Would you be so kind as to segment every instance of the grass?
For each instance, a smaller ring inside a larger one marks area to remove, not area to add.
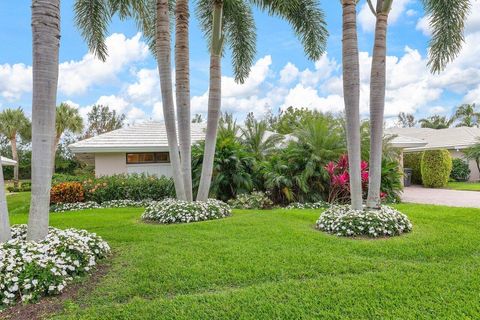
[[[480,319],[480,232],[480,210],[403,204],[396,207],[411,217],[415,228],[413,233],[388,240],[353,240],[327,235],[312,228],[320,212],[315,210],[235,211],[233,216],[227,219],[184,225],[152,225],[139,222],[142,209],[105,209],[51,215],[51,225],[62,228],[71,227],[83,228],[99,234],[107,240],[115,251],[110,272],[93,291],[84,293],[78,300],[68,302],[63,312],[54,316],[53,319],[420,319]],[[8,196],[12,222],[26,223],[28,194]]]
[[[475,183],[471,182],[449,182],[447,188],[450,189],[456,190],[473,191],[480,191],[480,182]]]

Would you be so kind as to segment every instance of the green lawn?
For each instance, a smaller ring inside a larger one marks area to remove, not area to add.
[[[183,225],[147,225],[139,221],[142,209],[108,209],[51,215],[51,225],[62,228],[71,227],[83,228],[101,235],[110,243],[115,253],[109,273],[93,291],[82,294],[78,300],[68,302],[63,313],[56,315],[53,319],[476,319],[480,318],[480,210],[414,205],[398,205],[399,209],[410,216],[414,224],[414,232],[401,237],[385,240],[354,240],[334,237],[314,230],[313,226],[320,212],[315,210],[293,211],[235,211],[233,217],[222,220]],[[29,194],[8,196],[13,223],[24,223],[27,219],[25,202]]]
[[[457,190],[477,191],[480,191],[480,181],[479,183],[463,182],[449,182],[447,188]]]

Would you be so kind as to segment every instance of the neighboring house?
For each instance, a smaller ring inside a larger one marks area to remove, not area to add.
[[[95,166],[95,172],[96,176],[106,176],[104,175],[143,173],[152,175],[172,177],[172,170],[170,162],[169,150],[165,126],[163,123],[150,121],[123,128],[80,141],[69,146],[70,150],[74,153],[79,160]],[[206,123],[191,123],[191,135],[192,145],[205,139],[205,135]],[[272,132],[267,132],[266,135],[275,134]],[[286,136],[286,141],[290,138]]]
[[[14,166],[16,163],[16,161],[2,156],[0,156],[0,159],[2,166]]]
[[[449,150],[453,158],[460,158],[465,160],[464,150],[472,147],[479,140],[477,140],[480,136],[480,128],[460,127],[456,127],[452,128],[442,129],[418,128],[389,128],[386,133],[423,140],[427,143],[424,146],[410,147],[404,149],[404,153],[419,152],[427,150],[445,149]],[[476,181],[480,180],[480,174],[474,160],[468,162],[471,172],[470,181]]]

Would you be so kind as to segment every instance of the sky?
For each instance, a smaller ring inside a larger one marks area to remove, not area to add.
[[[306,59],[301,45],[288,23],[256,10],[255,15],[257,30],[257,54],[249,77],[243,85],[234,82],[228,51],[222,62],[222,110],[232,113],[241,121],[249,111],[261,118],[269,111],[276,112],[289,106],[302,107],[324,111],[338,112],[344,109],[341,70],[341,7],[339,1],[323,0],[321,6],[325,12],[330,35],[326,54],[318,62]],[[73,0],[61,0],[61,23],[60,68],[57,103],[67,102],[78,109],[84,118],[93,104],[102,104],[125,114],[129,123],[147,120],[162,120],[163,116],[158,75],[156,64],[135,24],[115,18],[110,25],[107,41],[109,56],[106,62],[95,59],[88,49],[74,23]],[[480,102],[480,1],[474,2],[465,31],[465,43],[459,57],[439,75],[432,75],[427,68],[427,56],[430,31],[420,0],[394,0],[388,33],[387,86],[385,115],[387,124],[393,124],[399,112],[413,113],[418,119],[434,114],[451,115],[455,107],[463,103]],[[0,1],[0,109],[22,107],[27,115],[31,115],[32,75],[32,58],[30,16],[30,0]],[[209,57],[206,42],[192,13],[190,39],[191,61],[191,100],[192,114],[207,112]],[[368,118],[371,56],[375,20],[364,1],[360,1],[358,8],[358,30],[360,54],[361,88],[361,115]]]

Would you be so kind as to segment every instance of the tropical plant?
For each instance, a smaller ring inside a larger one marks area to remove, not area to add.
[[[70,203],[83,202],[85,199],[85,194],[83,185],[79,182],[65,182],[52,186],[50,193],[50,204],[65,203]]]
[[[438,150],[428,150],[424,152],[422,158],[421,167],[422,179],[424,186],[434,188],[438,188],[445,187],[447,184],[451,173],[452,167],[452,159],[449,151],[445,149]]]
[[[123,127],[126,116],[123,114],[119,114],[114,110],[110,110],[109,106],[101,105],[94,105],[90,111],[87,115],[87,129],[85,134],[85,138],[87,138],[95,136],[115,130]],[[76,115],[70,114],[74,117]]]
[[[70,106],[66,103],[61,103],[56,110],[56,135],[54,144],[56,149],[62,136],[65,132],[69,132],[74,134],[78,134],[82,133],[83,129],[83,120],[79,113],[78,109]]]
[[[319,113],[318,111],[305,108],[296,108],[290,105],[287,109],[281,110],[279,115],[277,116],[270,115],[267,119],[269,125],[269,129],[280,134],[290,134],[292,133],[310,119],[316,117]]]
[[[2,163],[0,158],[0,244],[6,242],[11,239],[11,235],[9,217],[8,209],[6,199],[5,188]]]
[[[422,128],[440,129],[444,129],[449,128],[451,127],[455,120],[455,118],[447,118],[446,116],[434,115],[433,116],[419,120],[419,122]]]
[[[349,185],[351,198],[351,207],[355,210],[362,210],[363,201],[362,199],[361,160],[360,118],[359,110],[360,96],[360,80],[359,57],[356,16],[357,18],[357,0],[342,0],[343,21],[342,26],[342,44],[343,86],[345,107],[346,125],[346,135],[349,164],[350,181]]]
[[[56,100],[58,81],[60,34],[60,0],[43,1],[39,0],[32,0],[32,17],[33,60],[32,71],[33,75],[32,110],[32,191],[27,236],[28,240],[39,241],[45,239],[48,233],[51,178],[53,170],[53,156],[55,133]]]
[[[465,150],[465,155],[468,160],[472,160],[476,162],[477,168],[480,174],[480,137],[478,138],[477,139],[477,143],[473,146]]]
[[[456,127],[480,127],[480,111],[475,104],[463,104],[457,108],[455,112],[454,117],[457,122]]]
[[[272,201],[266,193],[259,191],[254,191],[249,194],[243,194],[237,195],[236,199],[231,199],[228,201],[228,205],[233,208],[238,209],[271,209],[273,205]]]
[[[257,161],[261,161],[265,159],[265,157],[274,152],[276,148],[278,148],[282,141],[284,139],[282,135],[271,133],[267,131],[267,125],[266,121],[259,121],[254,118],[253,113],[249,113],[245,122],[245,126],[241,128],[242,134],[242,143],[246,146],[247,150]]]
[[[402,180],[404,176],[402,171],[401,171],[399,162],[396,160],[384,157],[382,160],[381,181],[381,191],[380,196],[383,202],[392,203],[399,202],[401,199],[401,192],[403,188]]]
[[[417,123],[413,114],[406,113],[404,112],[400,112],[398,115],[397,125],[400,127],[405,128],[415,127]]]
[[[375,8],[371,0],[366,0],[376,19],[375,36],[371,72],[370,97],[371,141],[370,150],[370,176],[371,174],[369,193],[367,201],[367,207],[374,208],[380,207],[380,197],[382,149],[383,125],[385,101],[386,75],[386,57],[388,16],[394,0],[378,0]],[[458,55],[464,41],[463,33],[466,19],[469,13],[471,0],[448,1],[424,0],[423,3],[426,14],[429,18],[432,29],[432,38],[430,42],[429,59],[428,65],[433,73],[438,73],[444,69],[446,65]],[[433,124],[435,127],[450,126],[453,121],[439,117],[435,119],[424,119],[420,121],[423,128]]]
[[[468,181],[471,171],[469,167],[469,163],[464,160],[459,158],[454,158],[452,161],[452,170],[450,176],[451,179],[462,182],[464,181]]]
[[[31,124],[29,119],[25,115],[22,109],[18,108],[19,109],[7,109],[3,110],[0,114],[0,133],[6,137],[10,143],[12,155],[12,159],[16,161],[14,168],[14,177],[15,185],[19,184],[18,183],[19,177],[19,158],[17,150],[17,140],[20,135],[24,140],[28,140],[30,137]]]
[[[209,43],[211,56],[209,101],[205,150],[205,156],[197,199],[203,200],[207,198],[210,186],[214,159],[217,129],[221,106],[221,60],[224,42],[228,44],[232,52],[233,67],[236,81],[243,83],[249,73],[256,50],[256,35],[252,9],[247,1],[223,0],[200,0],[198,4],[198,16]],[[279,1],[249,0],[250,4],[257,7],[261,10],[284,19],[290,23],[303,45],[307,57],[312,60],[318,60],[324,52],[328,34],[323,12],[318,6],[318,2],[313,0]]]

